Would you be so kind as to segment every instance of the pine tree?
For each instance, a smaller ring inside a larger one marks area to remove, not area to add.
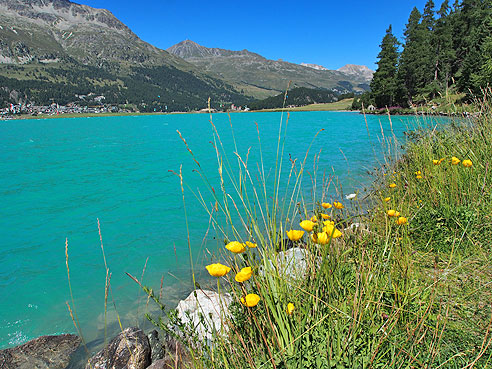
[[[425,5],[422,16],[422,20],[420,30],[420,44],[421,50],[419,58],[419,62],[420,66],[418,70],[417,83],[420,92],[424,95],[430,95],[430,98],[433,98],[438,88],[434,83],[436,56],[437,44],[434,33],[435,25],[436,22],[435,17],[434,4],[433,0],[428,0]]]
[[[398,52],[398,42],[392,31],[392,27],[391,24],[388,28],[380,46],[381,50],[378,56],[378,67],[374,75],[370,85],[375,104],[379,107],[392,106],[396,100],[399,88],[399,85],[397,79],[397,70],[399,53]]]
[[[400,62],[398,70],[398,80],[404,87],[404,93],[407,101],[401,101],[402,103],[410,105],[412,104],[412,100],[417,91],[417,78],[421,67],[422,55],[422,42],[420,28],[421,14],[415,6],[410,15],[404,32],[405,42],[403,51],[400,58]]]
[[[434,67],[434,81],[438,82],[440,86],[440,90],[445,92],[447,94],[451,78],[451,70],[453,61],[456,56],[453,46],[452,29],[452,15],[448,0],[444,0],[438,12],[439,17],[436,21],[434,33],[434,37],[436,44],[436,57]]]

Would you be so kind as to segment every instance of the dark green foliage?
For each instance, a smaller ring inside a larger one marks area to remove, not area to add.
[[[374,101],[370,92],[366,92],[359,96],[355,96],[351,107],[354,110],[361,110],[363,106],[366,110],[370,105],[374,105]]]
[[[401,54],[397,50],[398,43],[389,29],[381,45],[381,51],[378,57],[378,68],[371,83],[372,97],[379,108],[394,105],[407,106],[414,104],[424,104],[429,100],[439,96],[447,96],[450,89],[455,93],[466,93],[469,99],[474,95],[479,95],[481,89],[492,83],[492,8],[490,0],[456,0],[451,8],[448,0],[444,0],[436,14],[434,8],[435,4],[432,0],[428,0],[421,14],[416,7],[412,10],[404,32],[404,42]],[[398,70],[396,80],[393,73]]]
[[[130,73],[118,75],[113,65],[105,69],[81,65],[73,60],[70,64],[63,66],[48,66],[41,64],[24,66],[10,65],[2,67],[7,70],[7,75],[22,75],[22,79],[4,77],[0,75],[0,106],[4,107],[11,103],[33,103],[37,105],[47,105],[54,102],[63,105],[73,102],[83,105],[89,105],[94,104],[93,98],[101,95],[106,98],[102,101],[107,104],[132,104],[137,105],[140,111],[187,111],[205,108],[210,96],[212,106],[216,107],[225,102],[243,104],[250,100],[221,81],[210,78],[206,79],[197,76],[190,72],[184,72],[171,66],[149,67],[133,67]],[[10,97],[10,91],[16,91],[16,100]],[[80,95],[84,96],[81,100]]]
[[[295,88],[288,91],[286,100],[285,101],[285,107],[293,105],[296,106],[300,106],[318,103],[329,103],[337,100],[336,95],[333,91],[325,90],[311,89],[302,87],[300,88]],[[285,93],[284,93],[262,100],[255,101],[249,104],[249,106],[252,110],[271,109],[281,108],[284,107],[284,103]]]
[[[372,94],[375,102],[378,107],[392,106],[396,101],[399,85],[397,81],[398,49],[398,42],[396,38],[393,34],[391,24],[388,28],[380,46],[381,50],[378,56],[379,61],[377,62],[378,66],[371,83]]]

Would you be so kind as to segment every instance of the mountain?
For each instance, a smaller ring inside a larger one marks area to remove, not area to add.
[[[299,65],[311,68],[318,70],[328,70],[328,69],[320,65],[314,64],[304,63],[302,63]]]
[[[103,95],[106,102],[139,104],[139,110],[158,109],[168,105],[169,110],[185,110],[205,107],[209,95],[215,103],[226,102],[242,103],[247,99],[222,80],[208,76],[193,65],[176,56],[142,41],[125,25],[116,18],[110,11],[73,3],[68,0],[0,0],[0,96],[7,100],[35,101],[39,104],[54,100],[61,103],[77,100],[77,96]]]
[[[372,78],[374,73],[374,71],[370,70],[367,66],[350,64],[346,64],[346,65],[336,70],[343,73],[347,75],[356,76],[360,76],[358,77],[365,78],[368,82],[373,79]]]
[[[363,76],[354,74],[347,74],[339,71],[327,70],[320,70],[310,67],[278,60],[276,61],[267,59],[260,55],[247,50],[235,51],[204,47],[190,40],[185,40],[167,49],[171,53],[184,59],[206,72],[219,77],[231,83],[246,94],[259,98],[265,98],[286,90],[289,81],[292,81],[292,87],[301,87],[331,89],[340,93],[354,91],[362,91],[368,88],[369,79]]]

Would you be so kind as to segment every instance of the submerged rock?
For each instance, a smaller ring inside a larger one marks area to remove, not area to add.
[[[30,369],[34,368],[39,369],[64,369],[69,365],[70,357],[80,344],[81,340],[78,336],[70,334],[64,334],[53,336],[43,336],[30,341],[22,345],[4,350],[0,350],[0,368],[5,369]]]
[[[126,329],[110,341],[107,347],[102,350],[92,357],[86,365],[86,369],[143,369],[148,367],[151,363],[150,358],[151,350],[148,338],[142,330],[133,327]]]
[[[232,297],[227,293],[220,295],[216,292],[208,290],[195,290],[184,300],[180,301],[177,307],[178,316],[184,324],[190,324],[200,339],[212,339],[212,333],[215,331],[220,331],[222,326],[222,321],[230,316],[228,307],[232,301]]]
[[[159,338],[159,333],[155,330],[153,330],[147,335],[149,342],[151,350],[151,362],[153,363],[158,360],[163,359],[165,354],[165,350]]]

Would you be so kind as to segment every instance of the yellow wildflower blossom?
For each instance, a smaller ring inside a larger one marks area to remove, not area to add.
[[[232,241],[226,245],[226,249],[234,253],[241,253],[245,251],[245,249],[246,249],[244,244],[237,241]]]
[[[293,303],[288,303],[287,308],[287,313],[288,315],[292,315],[295,309],[295,307]]]
[[[231,269],[231,268],[226,266],[219,263],[215,263],[217,264],[213,264],[206,266],[206,268],[210,275],[214,276],[215,277],[221,277],[227,274]]]
[[[407,218],[402,216],[403,217],[399,217],[396,222],[398,225],[402,225],[407,223],[408,219],[407,221]]]
[[[395,188],[396,187],[396,183],[392,183],[390,184],[389,185],[390,188]]]
[[[465,167],[472,167],[472,165],[473,165],[471,160],[467,159],[465,160],[463,160],[462,165]]]
[[[252,307],[256,306],[259,302],[260,301],[260,297],[256,294],[249,294],[244,297],[243,296],[240,300],[242,304],[248,307]]]
[[[330,225],[325,225],[325,228],[324,226],[323,230],[329,237],[335,238],[338,238],[342,236],[342,232],[335,228],[333,224],[328,224]]]
[[[250,279],[252,275],[252,268],[250,267],[244,267],[246,268],[242,268],[241,271],[236,274],[235,279],[238,282],[242,282],[246,281]]]
[[[250,248],[256,248],[257,246],[257,244],[249,241],[247,241],[245,242],[246,246],[248,246]]]
[[[300,230],[291,230],[287,232],[287,234],[288,238],[292,241],[297,241],[302,238],[305,232]]]
[[[311,240],[315,243],[322,245],[328,244],[330,240],[330,238],[328,234],[324,232],[320,232],[318,233],[313,233],[311,236]]]
[[[335,201],[334,203],[333,201],[333,206],[337,209],[343,209],[344,207],[342,203],[337,201]]]
[[[313,229],[316,223],[315,223],[310,220],[305,220],[301,222],[300,225],[305,231],[311,232]]]
[[[328,209],[332,207],[333,206],[329,203],[323,203],[321,204],[324,209]]]
[[[456,165],[460,163],[460,159],[457,159],[459,158],[453,156],[451,159],[451,163],[454,165]]]

